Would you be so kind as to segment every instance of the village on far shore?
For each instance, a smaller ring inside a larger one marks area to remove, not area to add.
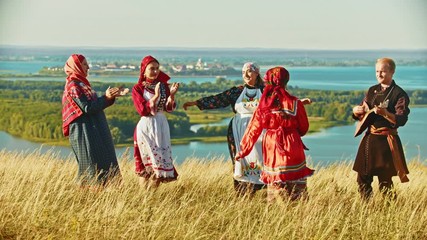
[[[208,76],[220,76],[231,75],[233,76],[241,74],[241,70],[228,65],[217,62],[210,63],[199,58],[196,63],[184,63],[180,64],[166,63],[160,65],[160,69],[166,73],[175,75]],[[96,62],[94,63],[89,63],[90,71],[90,75],[134,75],[135,73],[140,71],[140,66],[135,64],[129,63],[112,63]],[[53,75],[64,74],[63,66],[56,66],[52,67],[43,67],[39,72],[40,74],[49,75]]]

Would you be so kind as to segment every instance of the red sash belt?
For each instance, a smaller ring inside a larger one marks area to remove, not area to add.
[[[404,164],[404,159],[402,159],[400,149],[398,146],[395,136],[397,136],[397,129],[392,129],[385,127],[380,128],[376,128],[373,126],[371,126],[370,131],[371,134],[378,135],[383,135],[387,136],[387,140],[392,154],[393,163],[397,172],[398,175],[402,183],[406,182],[410,181],[409,180],[405,172]]]

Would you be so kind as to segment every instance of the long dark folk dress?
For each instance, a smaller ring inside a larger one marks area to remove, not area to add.
[[[368,129],[361,141],[353,168],[353,170],[363,175],[377,176],[380,174],[388,176],[396,176],[397,172],[393,162],[392,154],[387,139],[387,135],[379,135],[370,133],[371,125],[378,129],[384,127],[391,129],[395,129],[406,124],[410,110],[408,107],[409,103],[409,98],[405,91],[401,88],[393,81],[389,87],[383,91],[382,91],[380,83],[369,88],[364,100],[368,105],[370,109],[387,100],[389,100],[387,110],[396,115],[396,124],[394,125],[384,118],[383,116],[375,115],[369,124]],[[401,157],[403,160],[404,170],[407,175],[409,172],[406,163],[400,137],[397,135],[395,136]],[[352,116],[356,119],[356,116]]]
[[[120,171],[111,134],[104,111],[105,108],[112,105],[115,101],[107,100],[105,96],[99,97],[95,96],[95,100],[89,101],[83,93],[79,98],[72,98],[82,110],[83,114],[72,122],[69,126],[69,141],[78,163],[78,179],[84,184],[104,184],[113,177],[120,175]]]

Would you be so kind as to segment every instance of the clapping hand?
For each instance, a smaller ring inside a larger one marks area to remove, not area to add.
[[[127,95],[128,92],[129,94],[129,88],[120,87],[119,90],[119,96],[123,96]]]
[[[108,87],[108,88],[105,93],[106,98],[109,99],[114,99],[117,95],[118,97],[119,91],[119,89],[118,88],[114,88]]]
[[[129,89],[128,88],[118,87],[112,87],[114,88],[108,87],[105,94],[108,99],[112,99],[119,96],[125,96],[129,91]]]
[[[172,83],[170,86],[170,94],[172,95],[176,95],[174,94],[178,91],[180,84],[175,82],[176,83]]]

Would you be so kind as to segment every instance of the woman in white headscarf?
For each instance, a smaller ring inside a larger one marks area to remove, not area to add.
[[[184,103],[183,107],[186,111],[189,106],[197,106],[200,110],[215,109],[231,106],[235,114],[230,122],[227,136],[230,155],[234,168],[234,185],[235,189],[240,196],[246,193],[253,194],[257,190],[261,189],[265,186],[260,180],[260,174],[262,170],[262,146],[261,142],[262,136],[260,136],[252,151],[244,158],[237,162],[234,161],[236,153],[240,151],[240,142],[253,113],[257,107],[263,90],[263,81],[260,75],[260,69],[258,65],[252,62],[244,63],[242,70],[243,85],[233,87],[219,94],[201,98],[195,101]]]
[[[303,143],[301,137],[307,133],[309,128],[309,123],[304,104],[308,104],[312,101],[308,99],[300,99],[290,94],[286,89],[290,76],[289,72],[283,67],[275,67],[267,71],[264,78],[266,85],[258,107],[254,113],[240,144],[240,150],[235,158],[237,162],[251,154],[252,150],[258,142],[257,140],[260,135],[264,135],[263,140],[263,148],[264,168],[261,174],[261,181],[267,185],[267,199],[270,203],[278,197],[294,200],[306,197],[307,179],[315,171],[307,167],[304,150],[307,149]]]

